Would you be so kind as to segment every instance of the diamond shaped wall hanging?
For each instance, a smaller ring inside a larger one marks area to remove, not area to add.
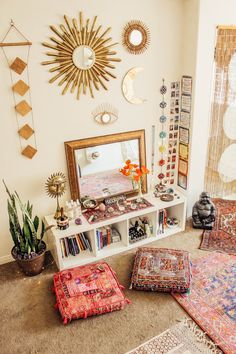
[[[22,155],[23,155],[28,158],[31,159],[32,159],[35,154],[36,154],[37,151],[38,150],[33,147],[29,145],[22,151]]]
[[[25,124],[18,132],[21,137],[27,140],[28,139],[33,135],[34,131],[28,124]]]
[[[29,86],[24,82],[25,81],[19,80],[12,88],[13,91],[17,93],[21,96],[25,95],[25,93],[29,90]]]
[[[22,116],[24,116],[32,110],[32,109],[29,105],[24,99],[23,101],[19,102],[15,107],[16,111]]]
[[[18,74],[20,75],[23,72],[27,65],[25,62],[18,57],[16,57],[16,58],[10,66],[10,68]]]

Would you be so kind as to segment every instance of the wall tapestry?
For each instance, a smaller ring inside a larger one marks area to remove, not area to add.
[[[208,155],[206,163],[205,176],[205,188],[213,197],[224,197],[236,192],[236,118],[236,63],[236,27],[231,27],[219,26],[217,29],[217,35],[215,51],[213,89],[211,113],[211,118],[208,145]]]
[[[54,59],[41,63],[44,65],[54,65],[49,71],[53,73],[56,72],[58,73],[50,79],[48,83],[52,83],[59,79],[58,86],[64,85],[62,92],[63,95],[70,89],[71,94],[75,92],[78,100],[82,91],[84,95],[89,91],[92,98],[94,98],[94,89],[97,90],[101,87],[106,90],[108,89],[104,82],[116,77],[109,69],[116,69],[112,63],[122,61],[114,56],[118,53],[110,49],[119,43],[109,43],[113,39],[107,35],[111,29],[111,26],[101,33],[102,25],[96,26],[97,15],[95,16],[90,26],[90,19],[84,19],[82,11],[79,14],[79,24],[75,18],[70,21],[67,16],[64,16],[65,24],[61,24],[59,30],[54,26],[49,27],[57,37],[50,37],[51,43],[43,43],[44,46],[54,51],[45,53]]]
[[[0,43],[0,45],[9,68],[10,69],[11,85],[15,110],[15,114],[21,150],[21,154],[30,159],[36,154],[37,150],[36,140],[34,128],[34,123],[29,79],[29,66],[28,68],[30,49],[32,44],[17,28],[11,19],[10,27]],[[17,41],[8,41],[9,37],[17,38]],[[25,51],[21,50],[21,55],[19,55],[20,48],[15,47],[26,47]],[[19,37],[21,41],[18,40]]]

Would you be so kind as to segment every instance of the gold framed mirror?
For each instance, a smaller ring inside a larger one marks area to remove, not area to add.
[[[137,194],[137,189],[134,190],[131,180],[127,177],[123,176],[119,171],[128,159],[140,166],[146,165],[145,130],[134,131],[96,137],[65,142],[65,147],[71,196],[72,200],[80,199],[87,195],[94,199],[101,200],[107,197],[122,194],[131,196]],[[142,192],[147,193],[147,179],[146,174],[142,181]]]
[[[115,57],[116,52],[110,49],[119,43],[108,43],[113,39],[107,36],[112,27],[107,28],[103,33],[100,33],[102,26],[96,26],[97,16],[95,16],[91,24],[89,19],[83,19],[83,13],[79,12],[79,25],[75,17],[71,21],[64,15],[65,25],[61,23],[59,31],[55,26],[49,26],[57,37],[50,37],[51,43],[42,43],[44,46],[53,50],[53,52],[46,52],[46,54],[54,59],[42,62],[43,65],[55,65],[48,71],[53,73],[56,72],[58,73],[50,79],[48,83],[52,83],[60,79],[58,83],[59,86],[65,85],[62,91],[63,96],[69,89],[71,93],[77,92],[77,99],[80,98],[81,93],[86,94],[88,90],[92,98],[94,98],[94,89],[98,91],[101,87],[107,90],[106,81],[108,82],[110,78],[117,78],[109,69],[116,69],[112,63],[121,61],[121,59]]]
[[[150,43],[150,31],[148,27],[142,22],[138,20],[134,20],[129,22],[125,25],[122,35],[122,43],[129,53],[134,54],[141,54],[146,50]]]

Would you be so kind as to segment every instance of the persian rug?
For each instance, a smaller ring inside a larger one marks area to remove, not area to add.
[[[192,261],[192,282],[190,294],[179,294],[173,293],[172,295],[194,320],[221,349],[227,354],[236,354],[236,257],[232,255],[228,255],[224,253],[214,252],[206,256]]]
[[[203,233],[200,249],[211,251],[216,251],[225,252],[231,254],[236,255],[236,201],[230,200],[216,199],[212,199],[216,207],[216,219],[215,224],[213,230],[205,230]]]
[[[192,320],[183,320],[183,321],[173,326],[162,333],[129,352],[125,354],[172,354],[170,353],[179,354],[210,354],[212,353],[217,354],[221,354],[222,352],[205,334]]]

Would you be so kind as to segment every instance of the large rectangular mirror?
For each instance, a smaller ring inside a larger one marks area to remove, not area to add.
[[[71,194],[72,199],[82,198],[86,196],[100,200],[110,196],[122,194],[133,194],[135,191],[133,187],[131,179],[122,175],[118,170],[124,166],[126,160],[130,159],[134,163],[140,166],[146,164],[145,141],[145,130],[135,131],[122,133],[65,142],[65,146],[70,186]],[[146,175],[142,182],[142,189],[144,193],[147,192],[147,182]]]

